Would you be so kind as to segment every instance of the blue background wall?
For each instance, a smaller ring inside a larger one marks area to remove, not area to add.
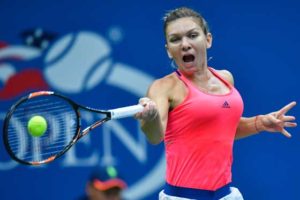
[[[244,116],[251,116],[276,110],[293,100],[299,101],[299,67],[300,3],[295,0],[209,1],[205,0],[157,1],[111,1],[91,0],[86,2],[77,0],[68,1],[14,1],[0,0],[0,111],[1,127],[7,109],[21,96],[31,91],[43,89],[51,89],[66,95],[80,103],[94,107],[109,108],[135,104],[138,98],[144,95],[150,82],[156,78],[166,75],[172,71],[165,50],[161,19],[166,11],[179,6],[188,6],[201,12],[209,23],[214,37],[213,46],[207,53],[213,58],[208,64],[218,69],[228,69],[233,73],[236,85],[244,99],[245,107]],[[37,168],[22,166],[12,161],[8,156],[0,138],[0,199],[75,199],[84,193],[85,182],[92,168],[98,164],[115,164],[128,183],[128,189],[125,193],[127,199],[150,200],[157,199],[157,194],[163,183],[164,166],[163,145],[153,146],[146,143],[135,121],[131,119],[124,119],[95,130],[58,161],[52,164]],[[290,130],[293,136],[290,140],[281,135],[265,133],[242,140],[237,141],[234,148],[233,182],[240,189],[247,200],[295,200],[300,199],[300,191],[299,128]],[[289,113],[299,117],[299,105]],[[92,121],[95,117],[87,114],[84,118],[85,123]],[[86,58],[95,60],[90,63],[84,62]],[[111,148],[102,144],[112,144]],[[37,42],[34,46],[31,41]]]

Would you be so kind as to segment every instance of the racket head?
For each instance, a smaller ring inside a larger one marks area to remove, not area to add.
[[[40,92],[35,92],[23,97],[11,107],[6,116],[4,121],[3,132],[3,140],[7,151],[13,159],[20,163],[30,165],[38,165],[48,163],[63,155],[78,139],[80,134],[80,114],[78,109],[78,105],[69,99],[63,96],[50,91],[42,91]],[[27,126],[28,126],[28,121],[34,116],[41,116],[47,121],[47,128],[45,132],[42,136],[34,136],[29,133]]]

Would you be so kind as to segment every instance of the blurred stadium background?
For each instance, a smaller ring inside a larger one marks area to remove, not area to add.
[[[209,61],[209,65],[218,69],[228,69],[233,73],[236,85],[244,99],[245,107],[244,116],[250,116],[273,111],[294,100],[299,101],[299,68],[300,2],[295,0],[254,0],[250,1],[184,0],[145,1],[133,0],[124,1],[110,0],[91,0],[87,1],[71,0],[56,1],[16,0],[0,0],[0,119],[1,128],[7,110],[15,101],[23,95],[36,90],[54,90],[70,97],[79,103],[93,107],[110,108],[133,104],[144,95],[151,81],[172,71],[164,46],[163,24],[162,17],[166,11],[181,6],[188,6],[202,13],[209,23],[214,39],[212,48],[207,52],[213,59]],[[127,182],[129,187],[125,192],[126,199],[139,200],[155,200],[164,183],[164,162],[163,145],[153,146],[149,145],[138,128],[137,121],[130,119],[123,119],[118,121],[114,121],[90,134],[70,151],[55,163],[37,168],[19,165],[9,158],[0,139],[0,200],[27,199],[40,199],[47,200],[58,199],[75,200],[84,193],[85,183],[92,168],[96,165],[116,165]],[[233,182],[242,192],[246,200],[300,200],[300,162],[299,158],[300,146],[299,128],[291,129],[292,139],[288,139],[281,135],[266,133],[236,142],[234,149]],[[86,123],[91,122],[96,116],[85,113],[82,117]],[[299,117],[299,105],[290,112]]]

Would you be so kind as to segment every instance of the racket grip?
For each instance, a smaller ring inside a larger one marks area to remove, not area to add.
[[[143,106],[138,104],[138,105],[129,106],[115,109],[109,110],[111,113],[111,119],[118,119],[122,118],[131,117],[135,114],[142,111],[144,108]]]

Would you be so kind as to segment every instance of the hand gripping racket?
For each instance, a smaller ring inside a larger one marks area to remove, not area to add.
[[[143,106],[137,105],[108,110],[101,110],[83,106],[78,104],[66,97],[51,91],[41,91],[32,93],[22,98],[12,106],[8,112],[4,121],[3,132],[3,138],[6,150],[13,159],[23,164],[32,165],[39,165],[51,162],[64,154],[68,150],[81,138],[95,128],[112,119],[116,119],[129,117],[143,110]],[[38,136],[30,133],[28,122],[35,116],[38,116],[44,120],[47,126],[46,127],[43,134]],[[81,126],[80,110],[85,110],[90,112],[97,113],[102,116],[99,120],[83,129]]]

